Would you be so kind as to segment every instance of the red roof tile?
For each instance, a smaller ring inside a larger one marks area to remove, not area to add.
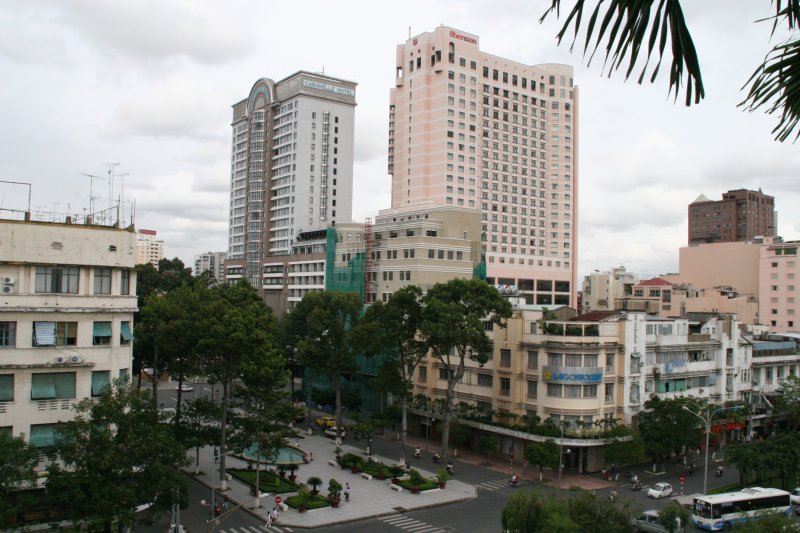
[[[643,286],[671,286],[671,283],[661,278],[652,278],[652,279],[640,281],[638,285]]]

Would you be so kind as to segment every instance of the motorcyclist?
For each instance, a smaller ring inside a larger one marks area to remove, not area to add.
[[[414,457],[416,458],[420,458],[421,456],[421,450],[419,446],[416,446],[414,452]]]
[[[446,470],[449,474],[453,474],[453,466],[452,462],[448,461],[446,465]]]
[[[433,460],[435,463],[439,463],[441,459],[441,456],[439,452],[435,452],[433,456]]]
[[[510,480],[510,484],[515,487],[518,486],[519,482],[519,476],[515,473],[512,472],[512,474]]]

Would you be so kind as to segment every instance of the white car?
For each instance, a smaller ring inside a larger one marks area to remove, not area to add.
[[[194,388],[190,385],[185,383],[178,387],[177,386],[176,391],[183,392],[181,393],[193,392]]]
[[[800,487],[793,489],[790,493],[790,500],[792,505],[796,505],[800,504]]]
[[[334,426],[326,429],[325,429],[324,433],[326,437],[332,438],[336,438],[337,436],[337,430],[336,426]],[[345,438],[346,434],[346,428],[343,427],[341,431],[341,438]]]
[[[664,482],[660,482],[653,485],[647,492],[647,496],[653,498],[658,499],[669,496],[673,494],[673,490],[671,485]]]

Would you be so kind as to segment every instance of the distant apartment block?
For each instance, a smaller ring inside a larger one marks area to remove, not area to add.
[[[702,195],[688,206],[688,241],[690,245],[700,243],[748,241],[760,236],[776,236],[776,213],[774,209],[774,197],[763,194],[760,189],[756,191],[740,189],[724,192],[722,200],[712,201]]]
[[[196,256],[193,273],[196,277],[207,271],[211,272],[211,273],[217,281],[221,283],[225,281],[225,270],[224,265],[227,254],[224,252],[207,252]]]
[[[154,230],[142,229],[137,231],[136,238],[137,238],[136,247],[136,264],[144,264],[149,263],[157,270],[159,261],[164,258],[164,240],[157,240],[157,232]]]
[[[606,272],[595,271],[584,277],[582,292],[582,302],[581,312],[600,311],[615,309],[615,300],[633,295],[633,287],[638,284],[639,279],[637,274],[627,272],[624,266],[621,266]]]
[[[578,140],[579,92],[574,83],[572,66],[556,64],[527,65],[481,51],[479,36],[453,28],[442,26],[418,35],[397,46],[395,86],[390,90],[388,168],[392,177],[391,208],[398,209],[428,203],[481,210],[482,240],[488,278],[494,283],[515,286],[523,291],[527,301],[534,304],[576,306],[577,282]]]
[[[290,255],[295,241],[301,233],[318,231],[352,219],[354,116],[356,83],[321,74],[300,71],[276,82],[267,78],[259,79],[252,87],[247,98],[233,105],[229,218],[229,237],[226,279],[230,281],[243,277],[260,291],[264,265],[282,261],[276,257]]]
[[[16,436],[24,434],[34,448],[52,446],[60,423],[70,420],[74,414],[71,407],[80,400],[98,397],[116,378],[131,378],[133,317],[137,307],[135,265],[137,237],[132,228],[124,229],[109,226],[2,220],[0,224],[0,280],[2,287],[0,302],[0,429]]]

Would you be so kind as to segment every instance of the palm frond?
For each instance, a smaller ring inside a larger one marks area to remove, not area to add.
[[[676,99],[686,77],[686,105],[697,104],[705,95],[698,58],[679,0],[599,0],[590,15],[584,45],[584,56],[589,55],[588,65],[604,41],[605,55],[603,70],[608,66],[607,75],[611,74],[627,63],[625,79],[629,78],[634,70],[639,56],[646,45],[647,54],[637,82],[642,83],[655,50],[659,58],[650,77],[652,83],[657,76],[669,39],[672,58],[670,69],[670,93],[674,90]],[[571,52],[577,40],[586,7],[586,0],[576,0],[557,36],[559,45],[574,25]],[[789,0],[789,6],[783,9],[790,23],[798,21],[796,8],[800,0]],[[557,19],[560,14],[561,0],[552,0],[551,6],[540,18],[541,23],[550,13],[555,12]],[[778,12],[782,11],[781,0],[778,0]],[[651,16],[656,3],[655,13]]]
[[[780,111],[780,118],[778,124],[772,131],[776,140],[782,142],[794,134],[794,142],[800,135],[800,131],[796,131],[800,117],[800,38],[775,46],[766,57],[764,62],[751,76],[743,88],[750,84],[748,97],[738,105],[751,112],[764,107],[767,114],[773,114]]]

